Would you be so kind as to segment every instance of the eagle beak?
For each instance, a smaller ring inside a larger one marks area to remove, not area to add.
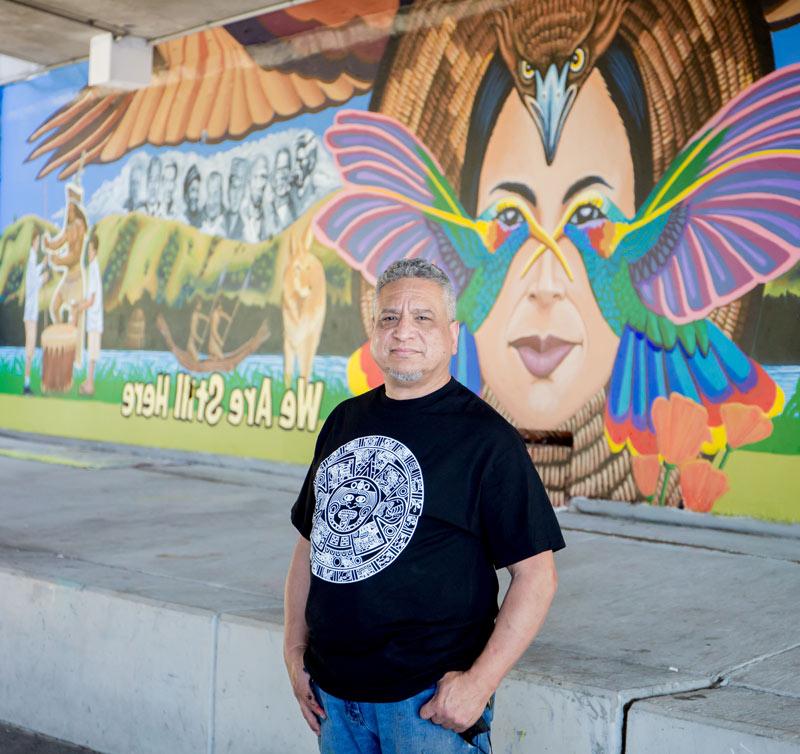
[[[575,84],[567,86],[566,82],[569,69],[568,62],[559,70],[556,64],[550,64],[543,78],[539,70],[535,71],[535,82],[536,90],[535,97],[525,93],[523,98],[541,136],[548,165],[552,164],[566,119],[576,96]]]
[[[574,276],[568,262],[562,252],[556,241],[563,233],[563,227],[560,226],[554,238],[543,229],[533,217],[528,216],[527,218],[530,231],[532,237],[541,243],[541,244],[534,252],[522,271],[520,277],[524,277],[538,258],[548,249],[553,252],[564,269],[570,281],[574,281]]]

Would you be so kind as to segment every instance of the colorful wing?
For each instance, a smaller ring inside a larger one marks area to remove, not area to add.
[[[443,268],[454,282],[457,294],[465,288],[475,267],[486,250],[479,231],[480,223],[467,215],[443,173],[425,147],[403,126],[391,118],[370,112],[340,111],[324,137],[334,157],[345,186],[344,190],[332,199],[315,218],[315,230],[321,242],[335,249],[348,264],[360,271],[372,285],[388,265],[401,258],[423,257]]]
[[[339,17],[310,2],[302,11],[288,8],[221,28],[214,28],[157,45],[152,84],[133,92],[111,94],[85,87],[72,102],[53,114],[28,138],[31,143],[46,137],[30,154],[28,161],[49,153],[49,158],[38,174],[39,179],[58,169],[61,180],[74,174],[82,164],[112,162],[145,143],[157,146],[203,141],[212,143],[244,136],[255,129],[344,102],[371,88],[388,32],[386,23],[396,8],[397,0],[371,0],[368,17],[362,8]],[[318,53],[309,56],[307,50],[321,47],[308,36],[327,31],[327,22],[335,26],[338,32],[370,41],[354,46],[352,55]]]
[[[766,76],[730,102],[680,154],[627,229],[617,248],[628,260],[632,280],[645,306],[677,323],[696,321],[716,308],[738,298],[758,284],[777,277],[800,262],[800,65],[793,65]]]
[[[626,445],[636,453],[649,454],[658,452],[651,407],[658,397],[678,393],[707,408],[712,440],[703,450],[713,454],[725,445],[725,430],[720,408],[726,403],[740,403],[757,406],[768,416],[778,415],[783,407],[784,393],[760,365],[747,356],[709,320],[684,326],[703,336],[705,342],[701,348],[700,341],[688,348],[684,336],[669,346],[662,339],[640,331],[629,324],[623,329],[609,385],[605,414],[606,435],[611,448],[616,452]]]

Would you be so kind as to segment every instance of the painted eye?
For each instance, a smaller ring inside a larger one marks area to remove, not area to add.
[[[569,66],[571,73],[579,73],[584,68],[586,61],[586,55],[584,49],[579,47],[573,53],[570,59]]]
[[[535,70],[533,66],[529,61],[522,59],[519,65],[519,69],[520,75],[524,82],[528,82],[532,81],[534,77]]]
[[[508,228],[513,228],[519,225],[524,221],[524,217],[521,211],[515,207],[508,207],[498,212],[495,219]]]
[[[576,226],[580,226],[595,220],[604,219],[606,216],[599,207],[593,204],[583,204],[576,209],[570,218],[568,222]]]

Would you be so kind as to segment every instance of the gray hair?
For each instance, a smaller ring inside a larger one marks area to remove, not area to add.
[[[373,304],[373,316],[377,315],[377,297],[383,287],[392,282],[403,279],[415,278],[435,281],[441,287],[444,295],[446,309],[450,322],[456,319],[456,302],[455,293],[451,282],[447,275],[436,265],[424,259],[418,258],[398,260],[390,265],[378,278],[375,288],[375,296]]]

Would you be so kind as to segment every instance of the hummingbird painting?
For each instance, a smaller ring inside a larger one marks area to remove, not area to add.
[[[677,392],[707,407],[712,440],[704,450],[711,453],[725,442],[720,406],[733,402],[757,405],[769,416],[781,411],[783,397],[779,386],[706,317],[711,311],[740,297],[757,285],[784,274],[800,259],[800,64],[767,75],[728,103],[681,151],[634,217],[628,218],[600,192],[584,192],[566,211],[556,229],[549,234],[516,198],[501,199],[475,219],[468,216],[435,160],[414,135],[396,121],[375,113],[342,111],[325,136],[344,181],[344,189],[327,204],[315,220],[316,235],[373,284],[382,271],[397,258],[422,256],[439,265],[454,282],[464,343],[453,363],[453,374],[473,388],[480,379],[473,336],[492,306],[514,256],[529,237],[541,242],[522,273],[545,251],[554,252],[572,280],[572,273],[556,242],[565,235],[580,250],[600,311],[620,340],[610,380],[605,417],[606,433],[611,449],[657,453],[651,407],[656,398]],[[352,369],[381,378],[363,346],[350,361]]]
[[[756,405],[769,417],[782,411],[783,393],[761,366],[744,354],[707,316],[715,309],[736,300],[751,289],[790,270],[800,259],[800,64],[767,75],[732,100],[691,139],[633,217],[629,219],[601,193],[585,194],[566,210],[552,237],[568,236],[581,253],[594,294],[605,319],[620,339],[610,380],[605,416],[606,436],[613,451],[626,446],[634,453],[657,453],[651,409],[656,398],[676,392],[707,407],[712,440],[703,447],[704,452],[714,453],[726,444],[720,409],[725,402]]]
[[[345,186],[315,217],[314,226],[318,240],[335,251],[371,285],[392,262],[404,258],[421,257],[433,262],[447,273],[454,286],[457,303],[456,317],[461,323],[458,352],[450,366],[454,376],[477,393],[480,388],[480,374],[473,334],[487,316],[503,283],[510,262],[523,243],[532,237],[556,254],[572,278],[570,268],[559,247],[524,206],[512,198],[499,200],[475,219],[468,215],[438,164],[422,143],[399,122],[378,113],[345,110],[339,112],[325,135],[325,144],[331,151]],[[381,383],[382,377],[370,355],[368,342],[351,356],[347,379],[357,393]]]

